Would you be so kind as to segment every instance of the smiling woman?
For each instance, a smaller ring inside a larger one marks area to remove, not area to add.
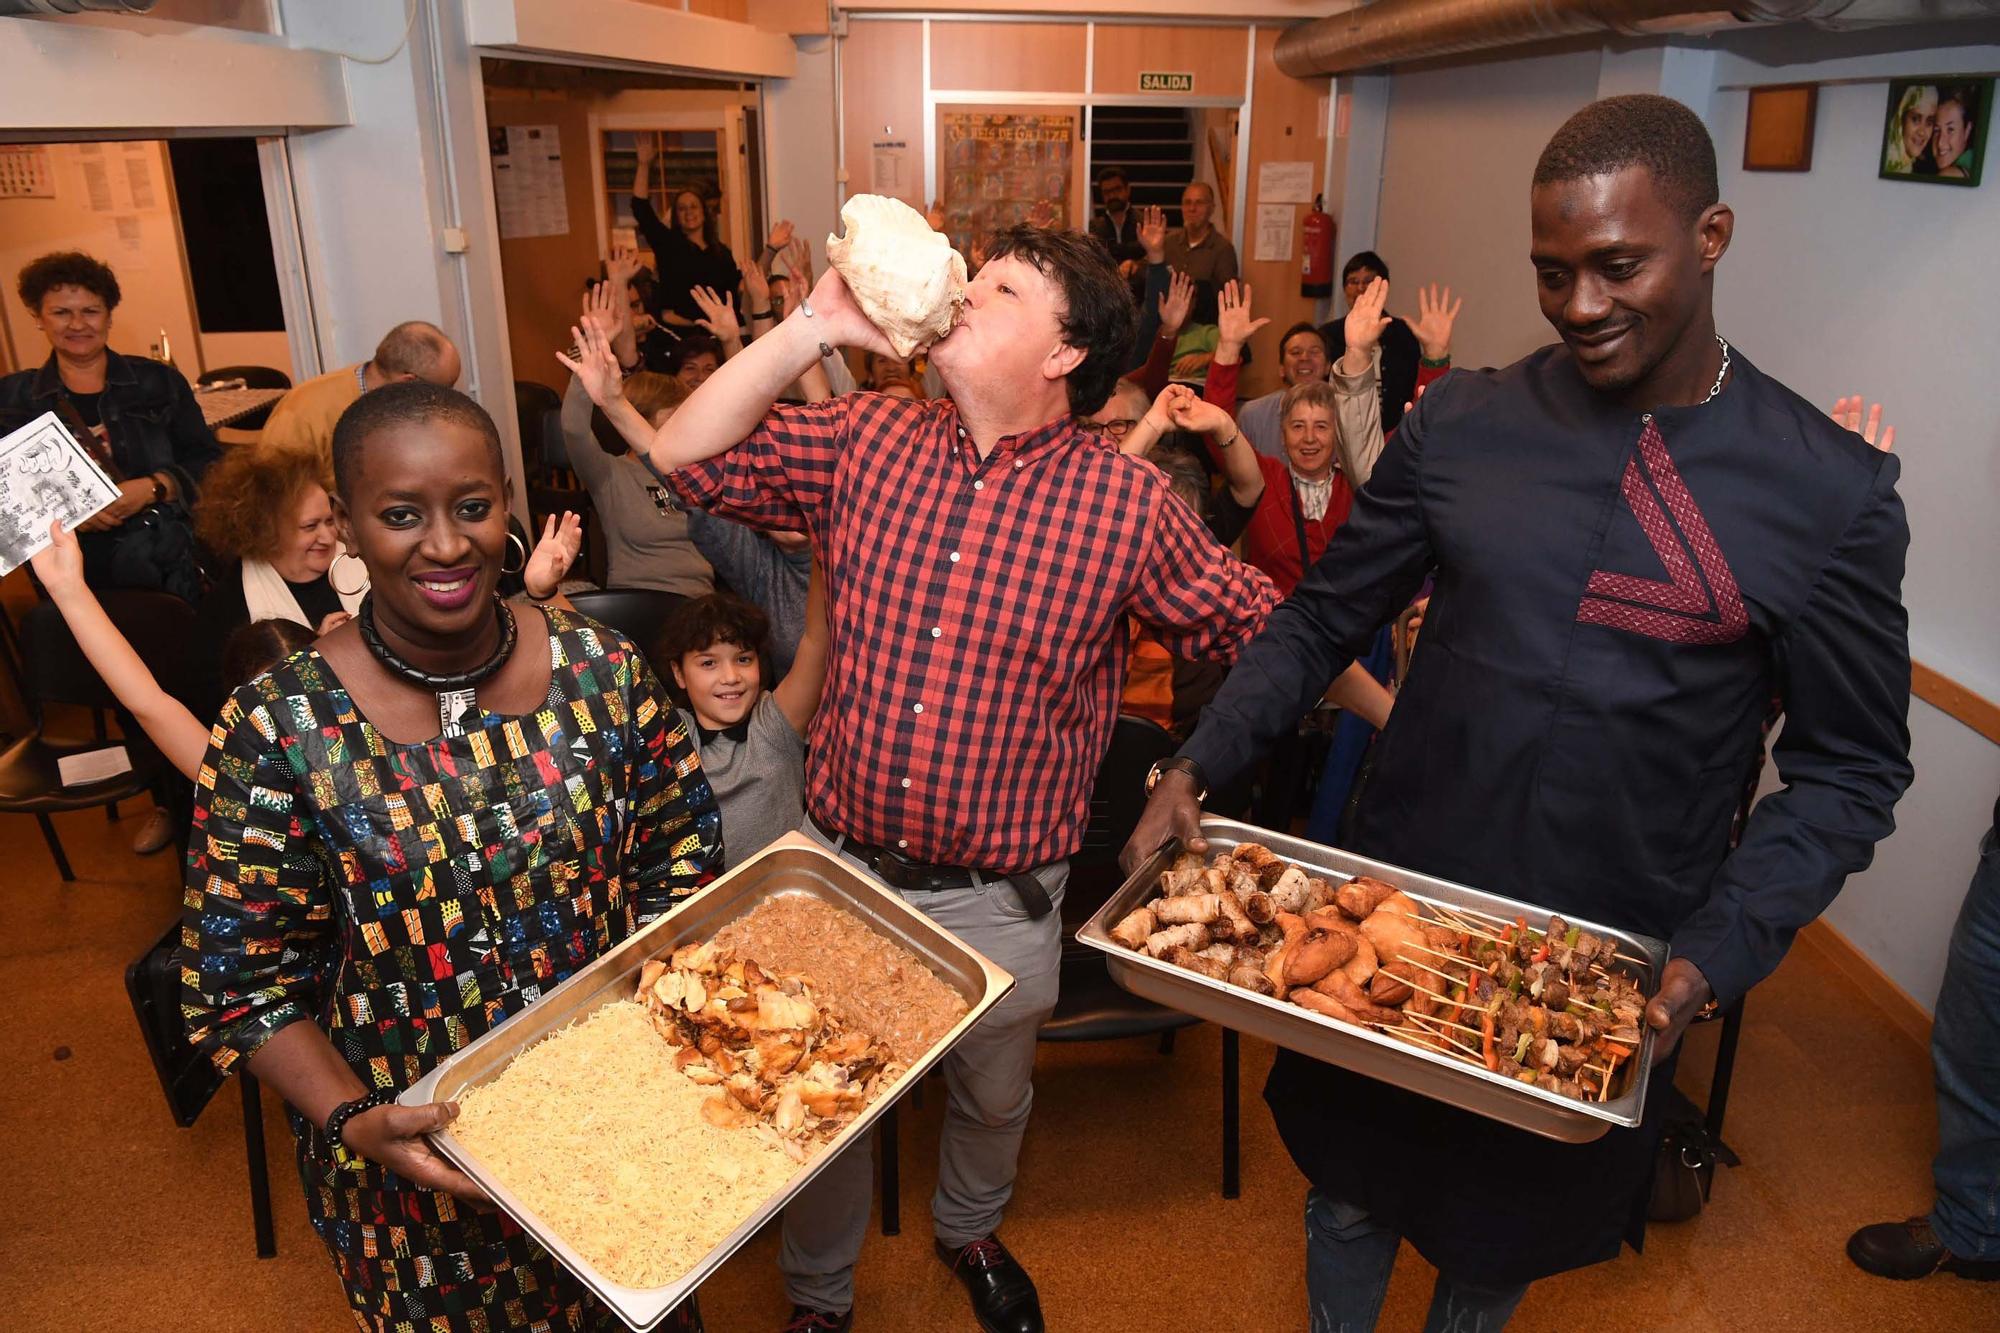
[[[333,440],[339,537],[367,568],[371,587],[355,618],[233,695],[222,709],[198,787],[181,963],[190,1037],[225,1071],[242,1062],[290,1106],[308,1211],[363,1322],[451,1329],[608,1326],[608,1317],[574,1278],[499,1213],[465,1207],[479,1190],[430,1149],[424,1135],[456,1117],[454,1104],[401,1108],[392,1099],[444,1057],[508,1019],[705,881],[720,858],[720,822],[697,756],[640,654],[616,632],[567,612],[499,601],[495,594],[508,523],[496,428],[481,407],[456,391],[410,381],[371,391],[342,415]],[[699,1327],[688,1307],[668,1328]]]

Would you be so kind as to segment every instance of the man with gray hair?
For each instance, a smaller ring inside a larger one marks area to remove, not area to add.
[[[278,401],[262,431],[262,447],[312,448],[329,460],[334,425],[345,410],[365,392],[397,381],[420,380],[442,387],[453,387],[461,375],[461,357],[449,337],[434,324],[415,320],[396,325],[382,338],[370,360],[333,370],[297,385]]]
[[[1196,180],[1185,187],[1181,201],[1184,225],[1167,233],[1165,259],[1170,268],[1186,274],[1197,284],[1192,320],[1196,323],[1215,323],[1218,294],[1224,285],[1238,277],[1239,263],[1232,242],[1213,225],[1217,197],[1211,184]]]

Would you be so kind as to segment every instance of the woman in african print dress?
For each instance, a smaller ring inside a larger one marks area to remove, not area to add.
[[[336,510],[344,544],[367,564],[372,592],[355,619],[236,691],[222,712],[198,781],[181,956],[189,1036],[225,1070],[241,1062],[289,1102],[309,1214],[337,1268],[359,1327],[390,1331],[612,1328],[614,1318],[423,1139],[457,1114],[455,1106],[397,1107],[391,1099],[443,1059],[522,1009],[705,881],[721,856],[719,815],[689,740],[640,654],[621,635],[570,612],[498,600],[494,590],[506,544],[505,480],[492,419],[464,395],[416,382],[377,389],[348,410],[335,432]],[[699,1328],[691,1301],[668,1327]]]

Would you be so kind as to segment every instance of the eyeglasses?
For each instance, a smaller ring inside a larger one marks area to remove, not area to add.
[[[1138,423],[1136,418],[1117,418],[1100,421],[1087,421],[1082,423],[1088,428],[1120,440]]]

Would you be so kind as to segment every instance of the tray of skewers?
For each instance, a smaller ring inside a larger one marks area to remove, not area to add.
[[[1232,820],[1204,819],[1208,853],[1196,856],[1174,841],[1147,860],[1078,933],[1077,939],[1104,952],[1113,980],[1136,995],[1552,1139],[1580,1143],[1641,1121],[1654,1037],[1642,1014],[1668,959],[1666,943]]]

